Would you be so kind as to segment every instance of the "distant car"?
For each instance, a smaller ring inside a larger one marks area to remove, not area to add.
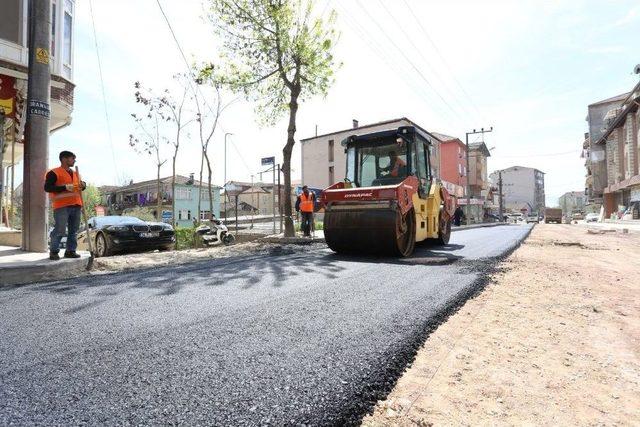
[[[88,224],[95,256],[100,257],[109,256],[117,252],[132,251],[163,250],[172,250],[175,245],[175,233],[173,227],[169,224],[157,222],[147,222],[135,217],[127,216],[101,216],[88,219]],[[86,231],[81,235],[84,240]]]
[[[599,218],[599,214],[595,213],[590,213],[586,215],[585,220],[587,223],[590,222],[597,222]]]
[[[526,222],[527,224],[532,223],[539,223],[539,216],[536,214],[530,214],[526,216]]]
[[[581,220],[585,219],[584,216],[584,214],[580,212],[576,212],[571,215],[571,220]]]

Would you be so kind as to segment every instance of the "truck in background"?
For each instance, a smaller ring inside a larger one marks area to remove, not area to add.
[[[560,224],[562,223],[562,218],[563,214],[561,208],[546,208],[545,211],[545,217],[544,221],[545,223],[549,223],[554,222]]]

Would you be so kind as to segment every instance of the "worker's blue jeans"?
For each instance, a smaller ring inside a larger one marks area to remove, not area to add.
[[[61,240],[66,233],[67,237],[66,244],[66,251],[71,252],[75,252],[77,248],[77,232],[79,227],[81,215],[81,207],[77,206],[69,206],[60,208],[54,210],[54,227],[50,234],[50,252],[58,253]]]

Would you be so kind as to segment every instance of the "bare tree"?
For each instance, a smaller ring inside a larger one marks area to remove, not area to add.
[[[167,117],[164,113],[161,105],[153,100],[143,96],[140,91],[141,87],[140,83],[136,82],[134,86],[136,90],[135,94],[136,102],[144,106],[145,113],[140,115],[135,113],[130,114],[134,120],[136,129],[134,134],[129,134],[129,144],[136,152],[146,154],[153,158],[157,171],[157,206],[156,219],[161,222],[162,216],[162,202],[163,198],[160,177],[161,167],[167,162],[166,158],[163,159],[162,146],[168,143],[167,139],[161,133],[161,126],[167,121]]]
[[[213,74],[208,74],[195,79],[195,84],[199,86],[194,89],[196,110],[196,121],[198,124],[198,132],[201,148],[201,163],[199,179],[202,183],[204,167],[206,164],[208,175],[208,179],[207,183],[209,203],[210,221],[213,217],[213,195],[212,184],[213,168],[211,159],[209,153],[210,144],[218,127],[220,118],[224,110],[235,101],[232,101],[226,104],[222,104],[221,87],[219,82],[214,79]],[[198,89],[200,88],[214,92],[208,102],[202,90]],[[198,215],[201,211],[201,193],[200,191],[198,202]]]

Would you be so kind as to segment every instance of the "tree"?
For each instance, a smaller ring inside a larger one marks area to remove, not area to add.
[[[209,101],[213,101],[213,106],[209,105],[203,92],[199,89],[194,89],[195,106],[197,111],[196,120],[198,127],[198,132],[201,148],[201,162],[199,179],[202,183],[204,166],[206,162],[208,174],[208,191],[210,220],[213,220],[213,200],[212,181],[213,169],[211,160],[209,156],[209,146],[216,131],[218,126],[219,120],[224,110],[235,101],[223,105],[222,101],[220,83],[215,77],[213,73],[204,73],[200,77],[196,78],[194,82],[200,88],[205,90],[208,88],[213,90],[213,95],[208,97]],[[202,193],[200,189],[198,197],[198,222],[200,219]]]
[[[83,199],[86,212],[88,217],[96,216],[96,206],[102,205],[102,196],[99,190],[95,185],[91,184],[87,184],[86,188],[83,192]]]
[[[163,159],[162,146],[168,143],[167,138],[161,134],[161,127],[170,118],[165,114],[163,105],[152,98],[143,96],[140,82],[135,82],[134,86],[136,90],[135,94],[136,102],[140,104],[144,107],[145,111],[143,115],[132,113],[136,128],[136,134],[129,134],[129,144],[137,153],[144,153],[155,159],[154,163],[157,169],[157,203],[156,220],[161,221],[162,217],[162,203],[163,197],[160,178],[161,168],[167,160]]]
[[[264,124],[274,124],[287,110],[289,114],[286,143],[283,149],[283,162],[284,182],[285,236],[294,236],[291,201],[291,155],[295,143],[296,119],[300,101],[317,94],[326,95],[336,67],[332,53],[337,37],[334,27],[336,14],[333,10],[327,19],[313,16],[314,0],[210,0],[210,19],[217,33],[223,40],[222,52],[225,59],[223,67],[206,67],[200,71],[203,76],[217,74],[220,81],[236,92],[243,93],[247,99],[258,102],[256,111]]]

